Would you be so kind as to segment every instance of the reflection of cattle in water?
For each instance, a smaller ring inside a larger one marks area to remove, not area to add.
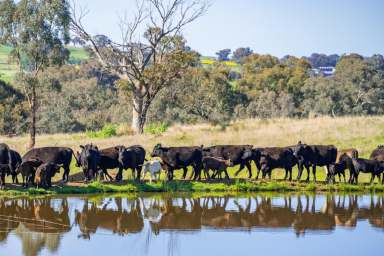
[[[60,238],[61,234],[71,231],[69,216],[69,207],[66,199],[57,200],[60,206],[51,204],[52,200],[48,198],[40,199],[32,199],[23,198],[21,199],[14,200],[4,199],[0,200],[0,210],[1,222],[0,220],[1,230],[7,232],[0,232],[0,241],[5,241],[7,238],[9,233],[13,231],[22,241],[22,249],[24,255],[38,255],[43,248],[47,248],[52,253],[56,252],[59,247]]]
[[[155,234],[159,234],[160,230],[164,229],[167,230],[171,229],[186,230],[195,230],[201,228],[201,219],[202,209],[200,205],[200,199],[192,199],[180,198],[182,205],[180,206],[173,204],[173,201],[170,197],[164,200],[164,204],[162,207],[162,212],[160,220],[157,222],[151,222],[151,226],[152,230]],[[188,202],[191,207],[191,210],[188,210]]]
[[[360,208],[358,211],[358,215],[359,219],[368,219],[369,223],[373,226],[379,228],[384,228],[384,197],[378,197],[376,203],[373,198],[372,196],[371,199],[369,207]]]
[[[178,200],[167,199],[164,206],[157,205],[156,209],[160,210],[162,214],[157,214],[158,220],[154,221],[150,221],[152,229],[156,235],[162,230],[196,230],[206,227],[222,229],[240,228],[249,230],[253,228],[293,228],[297,235],[304,234],[309,231],[332,231],[336,226],[355,227],[357,222],[358,216],[360,216],[357,203],[357,196],[335,196],[331,195],[326,197],[326,201],[320,204],[315,196],[291,196],[283,197],[283,202],[275,206],[271,197],[262,197],[248,198],[246,203],[240,204],[235,200],[223,197],[211,197],[196,199],[188,199],[182,198]],[[380,227],[380,224],[384,226],[383,218],[377,218],[383,215],[384,208],[383,203],[373,205],[366,211],[376,210],[378,215],[372,219],[369,214],[363,218],[369,220],[372,225]],[[228,210],[228,204],[237,210]],[[181,204],[175,205],[175,201],[180,201]],[[255,206],[253,211],[251,205]]]
[[[79,227],[83,237],[89,239],[91,234],[96,233],[98,228],[109,230],[116,234],[123,235],[130,233],[137,233],[141,231],[144,225],[141,211],[138,200],[131,201],[131,203],[128,210],[123,210],[121,198],[116,198],[114,199],[117,209],[108,209],[108,206],[111,200],[103,205],[102,208],[98,208],[95,203],[89,203],[87,199],[85,200],[83,210],[80,212],[76,210],[75,222]]]

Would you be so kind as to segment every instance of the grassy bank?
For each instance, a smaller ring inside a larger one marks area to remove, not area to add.
[[[224,129],[220,127],[204,124],[191,125],[187,126],[177,125],[171,127],[165,132],[159,135],[148,134],[105,138],[89,138],[86,133],[70,134],[38,135],[36,147],[49,146],[63,146],[70,147],[75,150],[79,150],[79,145],[93,143],[102,148],[118,145],[129,145],[138,144],[143,145],[147,152],[147,158],[155,145],[160,142],[166,146],[175,146],[229,144],[250,144],[261,147],[268,146],[282,146],[293,145],[300,140],[309,144],[335,144],[339,149],[354,148],[359,150],[360,156],[367,157],[378,144],[384,144],[384,117],[379,115],[374,117],[342,117],[338,118],[324,117],[305,119],[291,119],[285,118],[265,120],[245,120],[234,122]],[[28,143],[28,135],[18,137],[0,137],[0,141],[8,144],[12,148],[24,154]],[[284,175],[284,170],[275,170],[272,175],[272,179],[282,179]],[[317,177],[319,181],[325,181],[325,173],[323,168],[318,168]],[[72,177],[76,176],[80,171],[72,160],[71,173]],[[359,177],[359,182],[368,182],[371,176],[362,173]],[[229,168],[230,177],[233,178],[238,166]],[[131,179],[131,171],[124,171],[124,179]],[[243,171],[238,178],[248,178],[248,171]],[[176,179],[180,179],[182,171],[175,171]],[[253,177],[255,177],[255,167],[252,163]],[[294,168],[293,177],[295,178],[298,170]],[[56,175],[55,180],[59,179],[61,175]],[[162,174],[162,178],[164,181],[166,175]],[[110,170],[113,176],[116,171]],[[307,177],[305,172],[303,179]]]
[[[310,183],[275,181],[268,182],[264,181],[253,181],[237,180],[226,183],[222,182],[192,182],[184,181],[164,182],[144,183],[128,182],[120,184],[115,184],[95,182],[87,185],[82,184],[61,186],[58,185],[48,190],[32,188],[26,190],[19,187],[15,187],[0,192],[0,195],[32,195],[87,194],[112,193],[128,193],[151,192],[240,192],[362,192],[367,193],[384,192],[384,186],[377,184],[370,185],[368,184],[353,185],[345,184],[333,184],[318,183],[316,184]]]

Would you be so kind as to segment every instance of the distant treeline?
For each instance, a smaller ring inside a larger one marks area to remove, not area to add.
[[[234,119],[284,117],[304,117],[320,115],[340,116],[345,115],[377,115],[384,114],[384,59],[382,55],[375,55],[371,57],[365,57],[355,54],[341,56],[314,54],[306,58],[287,56],[281,59],[270,55],[259,55],[246,48],[232,54],[239,66],[229,67],[219,62],[207,67],[200,64],[198,60],[170,87],[164,88],[154,100],[148,112],[147,124],[191,123],[208,122],[224,126]],[[98,130],[108,124],[130,123],[132,114],[132,102],[131,95],[123,91],[124,85],[114,74],[103,71],[92,56],[78,65],[65,65],[59,68],[48,68],[39,76],[39,94],[38,133],[57,133],[78,132],[90,130]],[[17,76],[10,85],[0,81],[0,134],[19,134],[28,132],[28,113],[27,108],[28,100],[23,95]],[[326,77],[312,73],[314,67],[335,66],[336,70],[334,75]]]

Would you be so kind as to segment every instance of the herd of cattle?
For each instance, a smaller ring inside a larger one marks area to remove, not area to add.
[[[306,182],[310,181],[310,168],[312,168],[313,181],[316,182],[316,167],[326,167],[326,182],[335,182],[336,174],[341,182],[341,175],[346,183],[345,170],[349,170],[349,183],[358,183],[359,172],[371,173],[371,184],[376,177],[384,183],[384,146],[378,146],[372,153],[369,159],[359,158],[357,149],[338,150],[334,145],[308,145],[300,142],[296,145],[285,147],[272,147],[260,148],[249,145],[223,145],[207,147],[202,146],[188,147],[163,147],[160,143],[154,147],[151,157],[160,159],[150,161],[146,160],[146,150],[141,146],[137,145],[128,147],[119,146],[101,149],[91,144],[80,146],[81,151],[75,153],[71,148],[61,147],[53,147],[33,148],[22,157],[19,153],[11,149],[5,144],[0,144],[0,187],[5,188],[5,175],[12,175],[12,183],[18,183],[18,175],[22,175],[22,185],[27,188],[30,183],[44,188],[51,187],[51,179],[63,168],[63,182],[69,181],[70,166],[73,156],[76,162],[76,166],[82,169],[86,182],[103,176],[110,180],[121,181],[123,177],[123,170],[131,169],[136,180],[140,180],[142,171],[151,173],[151,179],[164,170],[169,181],[173,180],[175,170],[182,169],[184,180],[190,166],[193,170],[190,179],[198,180],[202,179],[202,171],[206,179],[222,178],[223,173],[228,180],[229,177],[226,167],[240,165],[235,175],[236,177],[246,167],[249,173],[248,177],[252,179],[252,172],[251,163],[254,162],[257,168],[256,180],[258,179],[261,171],[263,179],[271,176],[274,169],[280,168],[285,170],[285,179],[292,180],[292,168],[297,165],[298,169],[297,180],[300,182],[304,168],[307,172]],[[114,179],[107,170],[118,168],[118,172]]]

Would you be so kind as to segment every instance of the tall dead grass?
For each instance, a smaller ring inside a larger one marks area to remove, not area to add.
[[[77,150],[81,144],[93,143],[97,145],[101,148],[117,145],[130,145],[139,144],[144,146],[146,150],[151,151],[154,145],[158,143],[169,146],[194,145],[237,144],[250,144],[258,146],[279,146],[292,145],[296,143],[300,140],[309,144],[333,144],[340,148],[348,148],[353,147],[358,149],[363,156],[368,156],[371,151],[379,144],[384,143],[384,116],[370,116],[368,117],[340,117],[336,118],[326,117],[322,117],[306,119],[293,119],[283,118],[262,120],[258,119],[250,119],[233,122],[231,125],[224,129],[207,124],[187,125],[176,125],[169,128],[167,132],[157,136],[153,135],[136,135],[116,137],[104,139],[96,138],[92,139],[83,134],[67,134],[39,135],[37,138],[37,147],[48,146],[66,146]],[[24,136],[11,138],[5,137],[0,137],[0,141],[6,143],[15,149],[22,153],[26,152],[26,147],[28,140],[28,135]]]

